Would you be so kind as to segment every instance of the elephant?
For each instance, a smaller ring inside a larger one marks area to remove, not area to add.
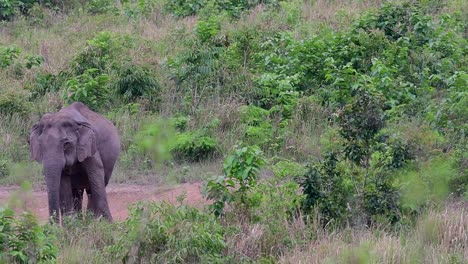
[[[75,102],[55,113],[47,113],[40,117],[40,121],[31,128],[28,142],[32,159],[42,164],[47,190],[50,221],[61,224],[63,216],[77,212],[81,212],[84,190],[88,196],[88,209],[97,217],[103,217],[112,222],[112,216],[109,208],[105,189],[108,184],[121,149],[119,136],[116,127],[108,119],[93,111],[81,102]]]

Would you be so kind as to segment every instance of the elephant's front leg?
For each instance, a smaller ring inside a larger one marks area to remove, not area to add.
[[[96,216],[104,216],[107,220],[112,221],[112,216],[109,209],[105,187],[104,170],[101,160],[97,156],[89,158],[84,162],[86,171],[88,175],[89,182],[90,188],[90,192],[88,204],[89,204],[88,208],[91,209]]]
[[[71,180],[69,175],[64,173],[63,172],[62,177],[60,183],[60,208],[62,217],[71,214],[73,211],[73,197],[72,193]]]

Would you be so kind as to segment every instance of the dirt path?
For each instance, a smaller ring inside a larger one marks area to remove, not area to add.
[[[187,183],[182,185],[172,186],[128,185],[130,184],[114,185],[110,185],[106,188],[111,212],[115,221],[119,221],[124,220],[128,215],[128,206],[138,201],[144,200],[155,201],[167,201],[173,203],[177,203],[177,197],[185,194],[184,204],[202,207],[206,202],[201,193],[201,183]],[[26,208],[33,211],[35,215],[39,218],[40,222],[46,222],[48,218],[48,214],[47,193],[45,189],[39,190],[35,190],[31,192],[21,192],[18,187],[8,187],[0,186],[0,206],[7,203],[17,208]]]

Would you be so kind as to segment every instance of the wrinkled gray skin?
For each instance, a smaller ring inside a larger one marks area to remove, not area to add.
[[[107,119],[91,110],[84,103],[76,102],[56,113],[44,114],[40,120],[30,131],[29,142],[31,155],[33,159],[43,164],[45,180],[47,185],[49,213],[53,221],[61,222],[60,216],[81,211],[84,189],[88,196],[88,209],[97,217],[102,216],[112,222],[112,218],[109,208],[105,188],[108,183],[120,151],[120,140],[115,126]]]

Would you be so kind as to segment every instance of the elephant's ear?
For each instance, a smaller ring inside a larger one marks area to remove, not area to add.
[[[41,162],[42,160],[42,154],[38,138],[40,136],[41,132],[41,127],[37,124],[35,124],[30,131],[30,136],[29,134],[28,142],[30,150],[31,158],[37,161],[37,162]]]
[[[94,130],[90,124],[85,122],[80,122],[78,123],[79,127],[78,130],[79,136],[77,146],[77,153],[78,161],[81,162],[85,160],[86,158],[91,157],[95,154],[97,150],[96,141],[96,135]]]

